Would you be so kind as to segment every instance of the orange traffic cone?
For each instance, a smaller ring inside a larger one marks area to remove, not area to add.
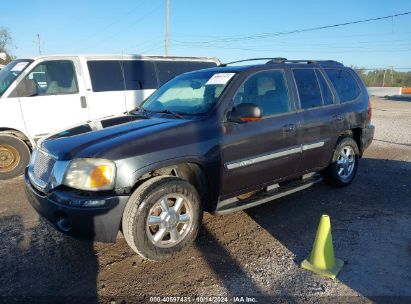
[[[331,231],[330,219],[328,215],[322,215],[312,250],[310,256],[301,263],[301,268],[309,270],[322,276],[332,278],[330,279],[335,279],[338,273],[341,269],[344,263],[343,261],[334,257],[333,245]]]

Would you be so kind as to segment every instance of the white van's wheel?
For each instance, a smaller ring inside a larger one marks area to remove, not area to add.
[[[4,180],[13,178],[20,175],[24,173],[24,170],[28,164],[30,159],[30,151],[27,145],[21,140],[11,135],[5,134],[0,134],[0,180]]]

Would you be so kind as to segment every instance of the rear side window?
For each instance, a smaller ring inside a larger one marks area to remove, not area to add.
[[[318,79],[320,86],[322,94],[323,99],[323,103],[324,105],[328,105],[333,104],[333,97],[331,91],[322,74],[322,73],[317,70],[316,71],[317,79]]]
[[[88,61],[87,63],[90,75],[92,86],[93,92],[114,91],[119,91],[124,90],[124,81],[120,64],[120,62],[116,60],[99,60],[97,61]]]
[[[361,91],[357,83],[351,74],[344,70],[340,69],[324,69],[330,79],[339,97],[341,102],[347,102],[353,100],[359,96]]]
[[[311,108],[318,107],[322,105],[322,98],[320,89],[314,69],[294,69],[293,72],[294,76],[297,86],[299,96],[302,109],[306,109]]]
[[[167,82],[176,76],[188,72],[212,67],[216,67],[216,63],[212,62],[207,62],[185,61],[156,61],[155,63],[157,67],[158,71],[159,81],[159,86],[160,86]]]
[[[122,62],[122,66],[124,70],[125,84],[126,91],[127,90],[155,89],[157,88],[157,79],[155,71],[154,63],[152,61],[134,60],[126,60]]]

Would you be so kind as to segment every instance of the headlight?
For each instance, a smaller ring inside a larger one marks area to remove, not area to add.
[[[77,159],[70,161],[63,179],[63,184],[76,189],[93,191],[104,190],[110,190],[114,188],[116,169],[115,163],[109,160],[101,159],[89,159],[85,158],[83,159]]]

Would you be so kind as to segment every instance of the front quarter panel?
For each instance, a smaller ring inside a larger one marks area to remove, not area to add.
[[[173,132],[175,136],[179,136],[180,140],[171,137],[167,137],[168,142],[165,146],[152,142],[149,147],[143,148],[133,156],[116,160],[117,171],[116,184],[116,189],[131,189],[139,179],[146,174],[159,169],[185,163],[190,163],[197,164],[203,171],[207,180],[210,197],[214,198],[218,191],[219,180],[221,175],[219,171],[221,167],[221,155],[219,145],[219,137],[220,131],[215,117],[210,120],[206,119],[198,122],[181,132]],[[165,141],[164,137],[161,141]]]

